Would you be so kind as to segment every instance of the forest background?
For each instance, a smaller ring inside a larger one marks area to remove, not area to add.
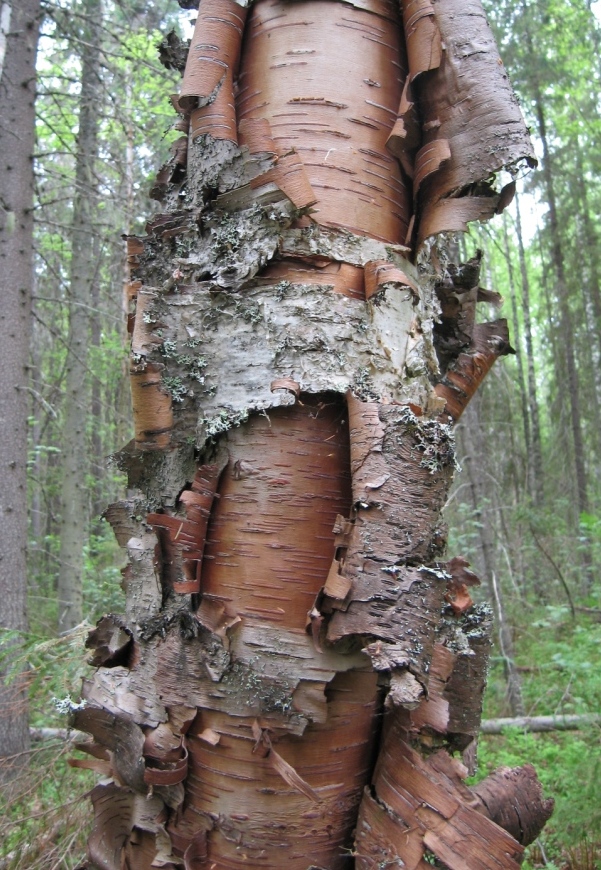
[[[451,529],[450,552],[465,554],[483,582],[479,593],[496,610],[497,628],[484,716],[489,717],[599,713],[601,706],[601,229],[601,28],[593,3],[580,0],[484,0],[502,55],[535,142],[540,167],[518,181],[518,196],[503,218],[471,231],[457,246],[463,260],[483,250],[483,285],[504,297],[500,315],[509,319],[515,355],[497,364],[458,427],[459,472],[444,515]],[[31,341],[28,564],[29,626],[15,669],[27,663],[32,728],[66,727],[60,712],[69,696],[76,698],[86,667],[83,645],[88,630],[103,613],[122,611],[121,556],[101,510],[123,493],[124,481],[110,456],[131,439],[122,288],[125,261],[121,234],[142,233],[150,215],[153,177],[178,135],[168,95],[177,90],[178,73],[159,64],[157,48],[172,29],[186,38],[193,13],[181,13],[174,0],[61,0],[44,4],[37,67],[35,190],[35,279]],[[575,730],[533,734],[515,728],[480,739],[479,777],[501,764],[533,763],[558,808],[540,839],[529,851],[526,867],[601,868],[601,752],[599,724]],[[67,766],[73,748],[57,738],[32,743],[28,766],[19,779],[19,798],[0,808],[0,868],[75,868],[84,854],[89,808],[81,796],[94,784],[94,774]]]

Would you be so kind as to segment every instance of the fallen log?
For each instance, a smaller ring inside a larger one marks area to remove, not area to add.
[[[481,734],[502,734],[505,729],[512,727],[531,732],[541,732],[578,730],[592,724],[601,724],[601,716],[594,714],[572,714],[574,715],[545,716],[505,718],[482,720],[480,730]]]
[[[601,724],[601,715],[595,714],[574,714],[559,716],[511,717],[481,720],[480,734],[501,735],[506,728],[518,728],[525,731],[542,733],[543,732],[579,730],[590,725]],[[83,732],[73,729],[45,727],[30,727],[30,734],[31,740],[36,742],[53,739],[59,739],[71,742],[84,740],[87,736]]]

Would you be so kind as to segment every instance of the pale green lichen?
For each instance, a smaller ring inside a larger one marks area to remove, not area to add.
[[[209,438],[213,438],[245,422],[249,418],[248,410],[233,411],[222,409],[217,416],[207,420],[202,421],[206,434]]]
[[[181,404],[188,393],[188,389],[180,377],[174,376],[163,376],[162,381],[162,385],[166,391],[171,395],[173,401]]]

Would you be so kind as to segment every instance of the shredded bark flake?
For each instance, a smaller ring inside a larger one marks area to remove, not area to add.
[[[499,56],[494,39],[479,0],[438,0],[435,5],[435,19],[425,9],[428,3],[419,4],[426,16],[419,19],[420,29],[430,28],[425,40],[427,46],[434,27],[439,28],[442,47],[439,64],[429,65],[427,48],[417,53],[418,65],[415,71],[411,65],[414,54],[409,50],[411,77],[417,76],[413,84],[419,104],[423,132],[422,151],[429,147],[441,148],[446,139],[448,154],[435,171],[425,177],[419,172],[414,179],[414,192],[419,219],[417,245],[430,236],[445,231],[464,231],[470,221],[488,219],[506,206],[509,196],[498,193],[487,180],[505,166],[512,170],[523,160],[530,166],[536,165],[533,149],[520,109]],[[417,75],[425,68],[431,70],[427,76]],[[404,2],[405,9],[415,4]]]
[[[237,70],[247,9],[233,0],[201,0],[193,36],[188,54],[179,100],[180,107],[185,111],[206,105],[214,101],[219,88],[228,89],[233,103],[233,78]]]
[[[496,360],[500,357],[514,352],[509,343],[507,321],[503,319],[487,323],[479,323],[474,326],[471,345],[467,352],[459,354],[455,361],[447,370],[443,379],[435,388],[436,395],[446,401],[444,412],[439,416],[442,421],[455,423],[459,418]]]
[[[221,470],[218,465],[204,465],[198,468],[190,489],[184,490],[180,495],[179,501],[185,512],[185,518],[177,515],[153,513],[148,515],[146,519],[147,523],[157,530],[161,530],[163,534],[159,536],[161,547],[160,563],[164,574],[164,580],[179,594],[199,593],[201,585],[201,568],[208,524]]]
[[[511,835],[486,817],[473,806],[473,797],[461,780],[467,771],[443,750],[425,760],[404,741],[402,730],[392,722],[379,757],[373,781],[373,797],[366,791],[361,805],[356,836],[356,870],[371,870],[376,859],[384,863],[399,858],[412,870],[428,866],[424,859],[429,851],[450,870],[515,870],[519,867],[523,848]]]

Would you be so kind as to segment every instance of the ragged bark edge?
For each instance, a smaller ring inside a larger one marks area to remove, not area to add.
[[[411,229],[417,248],[429,237],[445,232],[465,231],[469,222],[488,219],[502,211],[511,202],[515,185],[510,181],[499,193],[489,179],[504,168],[514,174],[520,162],[535,167],[536,159],[520,109],[499,56],[494,39],[479,0],[401,0],[408,58],[409,72],[402,95],[397,120],[388,140],[388,147],[398,158],[413,181],[414,219]],[[469,100],[469,119],[465,113],[465,102]]]
[[[425,859],[433,856],[451,870],[515,870],[519,867],[523,848],[512,836],[483,815],[477,802],[462,781],[467,771],[443,749],[425,759],[404,740],[403,730],[393,725],[386,736],[374,777],[373,794],[365,793],[358,821],[355,849],[357,870],[367,870],[400,859],[406,868],[423,870],[429,865]]]

